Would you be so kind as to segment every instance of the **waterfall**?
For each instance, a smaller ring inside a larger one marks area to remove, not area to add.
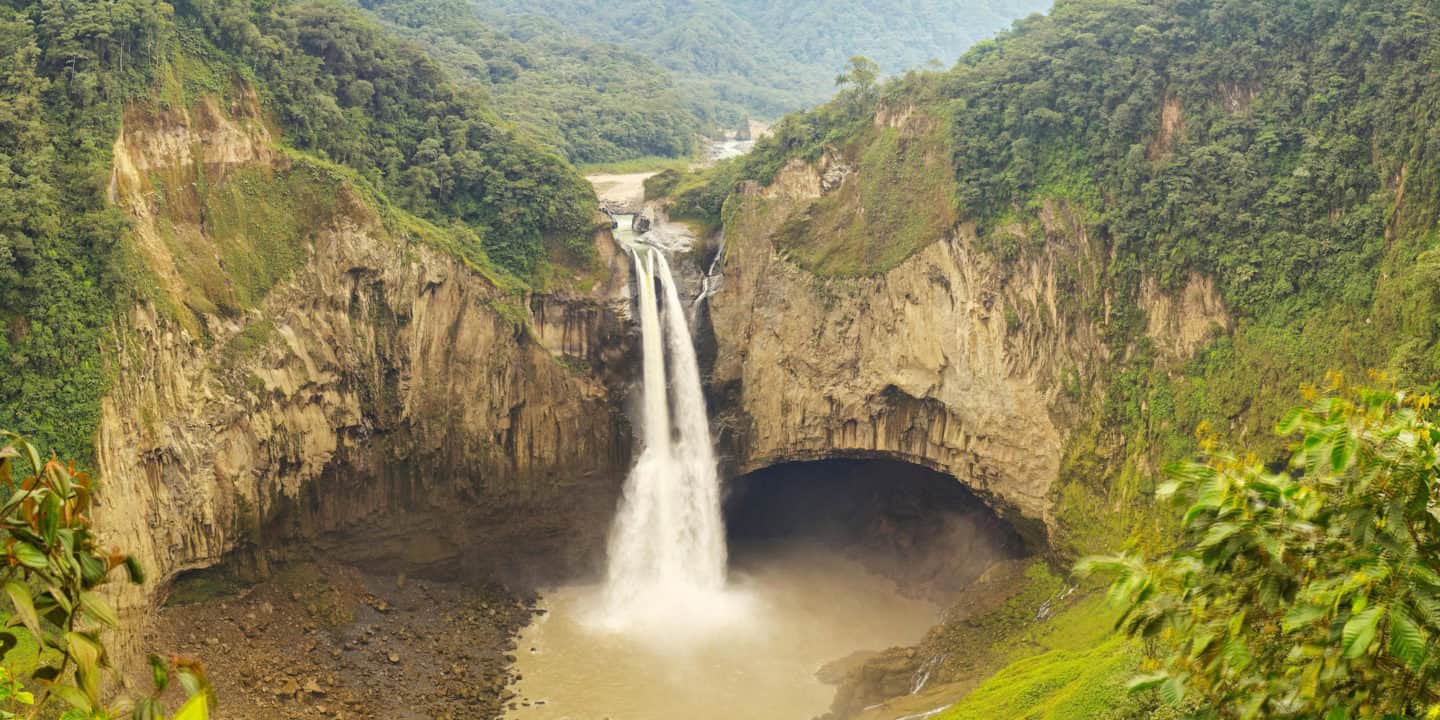
[[[658,617],[683,618],[688,613],[701,612],[723,591],[726,553],[717,468],[694,347],[676,285],[663,254],[652,248],[632,249],[642,337],[643,385],[641,454],[630,473],[610,537],[605,606],[606,624],[622,629],[640,622],[651,623]],[[664,296],[664,323],[663,327],[657,293]]]
[[[697,306],[717,291],[716,281],[717,273],[725,252],[725,236],[723,232],[719,235],[719,241],[716,253],[702,278],[701,290],[695,299],[692,305]]]

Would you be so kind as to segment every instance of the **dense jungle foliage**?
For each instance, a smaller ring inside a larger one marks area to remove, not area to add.
[[[934,61],[949,65],[963,51],[1021,17],[1049,9],[1044,0],[993,0],[958,3],[927,0],[898,3],[875,0],[805,0],[793,3],[758,0],[623,0],[616,2],[561,0],[472,0],[488,20],[501,25],[529,15],[552,20],[582,36],[620,43],[648,56],[672,72],[692,111],[706,123],[732,129],[746,115],[766,119],[822,102],[833,93],[833,79],[852,55],[863,54],[876,60],[887,72],[898,72]]]
[[[1179,499],[1186,529],[1181,549],[1152,563],[1134,555],[1090,558],[1080,564],[1083,572],[1115,575],[1112,591],[1125,608],[1119,622],[1129,633],[1164,645],[1157,670],[1131,680],[1132,690],[1156,688],[1160,696],[1198,718],[1414,718],[1440,715],[1440,656],[1433,642],[1440,630],[1440,518],[1435,508],[1440,487],[1440,426],[1435,425],[1434,396],[1387,389],[1348,388],[1337,375],[1332,394],[1287,414],[1277,434],[1297,438],[1289,467],[1269,468],[1241,453],[1211,446],[1205,460],[1172,465],[1161,496]]]
[[[668,72],[650,59],[623,47],[623,40],[590,39],[552,21],[530,17],[494,24],[482,21],[469,0],[362,0],[361,4],[402,35],[412,39],[457,76],[482,86],[501,115],[578,163],[607,163],[645,157],[687,157],[694,153],[701,123],[686,107]]]
[[[373,193],[455,232],[480,255],[524,279],[551,260],[586,262],[594,209],[593,192],[566,162],[502,123],[479,94],[456,87],[421,50],[395,40],[358,9],[327,1],[178,0],[174,5],[156,0],[5,0],[0,3],[0,209],[0,422],[70,457],[87,458],[107,381],[105,347],[116,309],[134,296],[145,269],[126,242],[126,220],[106,202],[112,151],[124,106],[131,101],[186,103],[248,84],[258,91],[285,144],[315,157],[349,167]]]

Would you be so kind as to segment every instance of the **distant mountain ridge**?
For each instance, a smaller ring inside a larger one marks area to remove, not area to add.
[[[771,118],[824,101],[834,92],[834,79],[850,56],[863,54],[877,61],[886,73],[896,74],[935,61],[948,66],[971,46],[1005,28],[1015,20],[1050,8],[1047,0],[980,0],[958,3],[935,0],[799,0],[792,2],[745,0],[470,0],[485,20],[508,31],[532,18],[542,18],[578,37],[620,44],[648,57],[671,72],[690,109],[703,120],[728,125],[745,116]]]

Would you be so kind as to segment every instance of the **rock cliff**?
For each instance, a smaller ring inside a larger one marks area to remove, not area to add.
[[[599,553],[629,457],[630,429],[614,398],[622,379],[612,372],[627,352],[622,266],[608,267],[590,294],[528,296],[512,289],[405,228],[337,172],[279,150],[250,92],[229,101],[205,100],[187,111],[132,107],[115,147],[111,197],[136,222],[133,235],[154,292],[136,302],[118,323],[115,380],[98,434],[98,465],[104,484],[96,519],[106,540],[136,553],[154,578],[143,588],[126,588],[119,604],[132,617],[143,614],[175,574],[235,557],[256,573],[298,548],[315,549],[377,569],[453,576],[463,572],[522,579],[586,570]],[[605,264],[619,262],[606,235],[597,237]]]
[[[942,224],[949,229],[916,243],[917,251],[893,266],[870,274],[826,277],[789,251],[797,220],[828,214],[850,224],[869,221],[874,233],[880,192],[864,182],[864,163],[847,162],[844,152],[832,148],[813,163],[792,160],[767,187],[751,183],[728,203],[719,289],[709,300],[717,351],[712,383],[721,407],[722,439],[741,472],[782,462],[838,456],[885,457],[917,463],[959,478],[1038,545],[1055,529],[1053,490],[1069,433],[1085,412],[1080,388],[1094,388],[1111,353],[1103,339],[1106,310],[1116,300],[1102,279],[1107,251],[1089,236],[1081,211],[1060,200],[1045,202],[1034,222],[997,228],[981,239],[968,223]],[[1150,318],[1149,333],[1166,358],[1187,357],[1227,315],[1212,284],[1198,277],[1175,299],[1148,282],[1140,302]],[[899,134],[896,155],[920,158],[914,172],[945,172],[927,159],[942,155],[905,148],[906,135],[918,138],[928,129],[909,130],[911,113],[882,111],[875,122],[882,139]],[[852,228],[826,226],[820,232],[848,233]],[[1003,260],[996,245],[1018,248]],[[823,247],[825,237],[805,241]]]

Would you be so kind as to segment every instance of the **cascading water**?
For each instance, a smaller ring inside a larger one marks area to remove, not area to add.
[[[611,530],[608,572],[603,584],[557,588],[544,594],[545,611],[522,635],[516,668],[523,700],[507,714],[513,720],[563,720],[608,717],[630,720],[731,720],[736,717],[783,720],[817,715],[830,705],[835,690],[815,676],[817,667],[861,648],[881,648],[918,640],[933,620],[936,608],[923,601],[901,597],[892,582],[871,575],[856,561],[824,549],[783,545],[767,550],[762,561],[753,555],[729,573],[717,468],[695,352],[679,290],[663,253],[622,227],[615,232],[634,262],[636,312],[642,335],[640,446]]]
[[[728,605],[723,591],[726,555],[718,476],[694,346],[675,283],[663,254],[652,248],[630,249],[636,272],[643,355],[642,452],[627,480],[624,495],[611,533],[603,622],[612,629],[623,630],[642,622],[649,627],[669,619],[693,629],[697,620],[714,619],[716,609]],[[664,327],[661,322],[657,293],[664,295]],[[664,339],[668,338],[668,368]]]

